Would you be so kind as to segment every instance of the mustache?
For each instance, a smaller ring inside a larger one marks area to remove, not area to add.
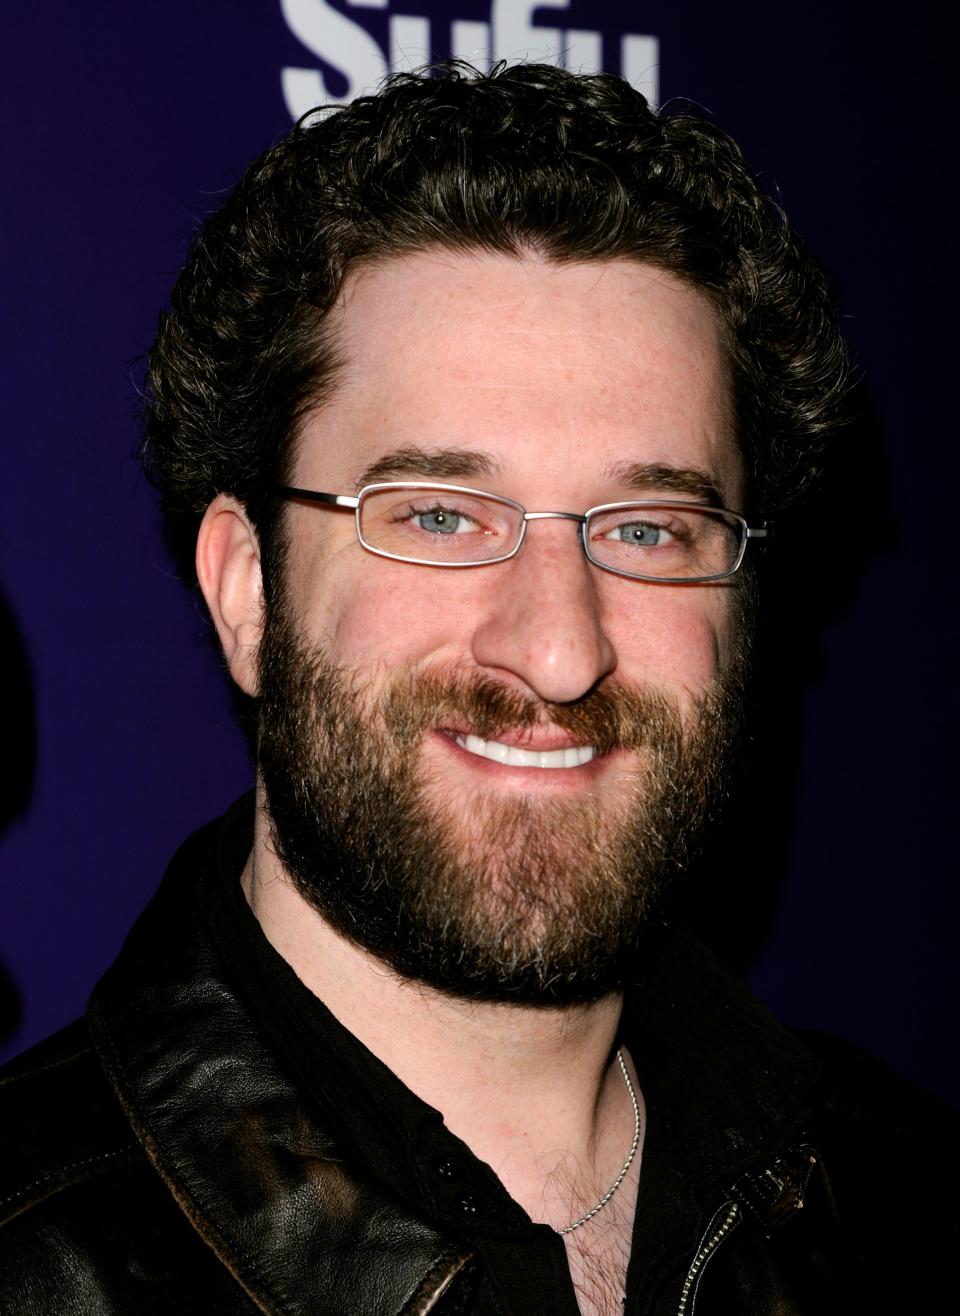
[[[592,745],[601,754],[620,748],[633,749],[678,742],[682,737],[682,721],[678,707],[658,690],[615,683],[596,688],[572,703],[551,703],[511,688],[489,677],[471,677],[461,672],[437,671],[406,675],[393,685],[383,700],[383,713],[388,726],[399,743],[408,748],[416,744],[426,732],[448,722],[465,726],[483,739],[494,739],[508,731],[548,726],[566,732],[579,743]]]

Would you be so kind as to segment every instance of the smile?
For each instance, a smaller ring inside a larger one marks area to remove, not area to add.
[[[548,769],[575,768],[594,759],[595,751],[593,746],[578,746],[546,751],[523,749],[493,740],[485,740],[472,734],[456,734],[453,738],[456,744],[470,753],[507,766]]]

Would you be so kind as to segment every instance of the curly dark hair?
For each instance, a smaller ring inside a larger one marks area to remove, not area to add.
[[[629,257],[657,264],[705,293],[717,309],[732,367],[737,425],[754,515],[770,516],[795,500],[817,476],[824,437],[841,421],[848,369],[829,285],[778,207],[764,196],[732,138],[688,109],[654,112],[626,81],[607,75],[583,76],[540,65],[498,66],[487,74],[453,63],[390,78],[378,94],[309,116],[250,166],[221,209],[204,222],[161,321],[149,365],[144,458],[187,558],[205,507],[220,490],[234,494],[248,508],[274,572],[283,555],[273,485],[286,482],[298,425],[335,383],[336,349],[324,319],[356,264],[434,247],[521,255],[531,251],[561,262]]]

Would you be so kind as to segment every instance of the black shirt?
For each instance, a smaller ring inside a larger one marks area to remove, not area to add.
[[[648,1111],[624,1312],[631,1316],[676,1313],[683,1285],[703,1234],[735,1176],[796,1140],[803,1126],[803,1094],[816,1076],[816,1063],[692,937],[674,931],[657,942],[646,977],[627,992],[619,1042],[628,1048],[639,1075]],[[509,1195],[493,1171],[445,1127],[441,1115],[414,1094],[325,1008],[268,942],[242,895],[239,879],[251,843],[251,802],[248,796],[226,816],[221,834],[218,870],[201,882],[200,897],[210,933],[234,983],[309,1103],[334,1127],[362,1170],[437,1228],[474,1248],[483,1265],[477,1316],[546,1312],[578,1316],[562,1237],[547,1225],[536,1224]]]

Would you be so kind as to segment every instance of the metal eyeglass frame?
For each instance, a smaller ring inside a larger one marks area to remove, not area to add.
[[[581,514],[559,511],[528,511],[515,500],[475,488],[432,481],[390,481],[365,485],[354,495],[337,494],[289,486],[278,486],[274,491],[285,500],[300,500],[313,504],[354,511],[357,539],[366,551],[389,560],[451,569],[491,565],[508,560],[517,555],[524,542],[527,523],[532,520],[561,519],[578,522],[578,537],[586,559],[600,569],[625,578],[661,584],[702,584],[727,579],[735,574],[742,564],[749,540],[768,538],[768,526],[750,527],[744,515],[726,508],[671,499],[639,499],[598,505]],[[517,542],[510,551],[495,557],[466,562],[438,562],[397,554],[375,547],[364,539],[361,528],[361,512],[363,501],[368,495],[388,489],[439,490],[476,496],[513,508],[522,518]],[[675,507],[723,513],[734,518],[741,528],[740,544],[734,565],[726,571],[706,576],[680,577],[649,576],[620,569],[598,560],[590,553],[584,528],[594,514],[626,507]]]

